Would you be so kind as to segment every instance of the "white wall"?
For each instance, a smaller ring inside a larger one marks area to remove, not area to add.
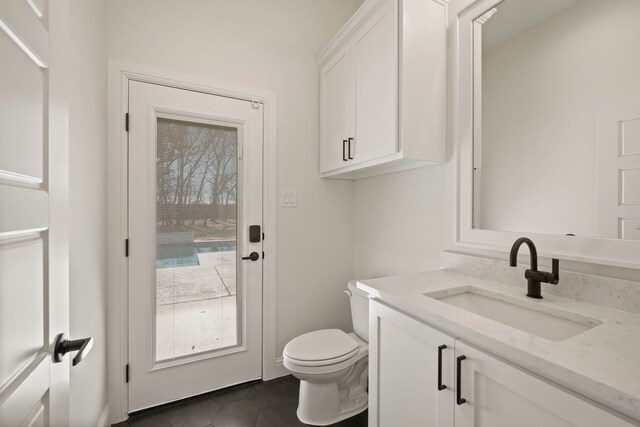
[[[245,0],[225,1],[113,0],[108,2],[108,57],[277,92],[278,98],[278,191],[289,190],[298,192],[298,207],[278,209],[277,346],[279,356],[286,342],[298,334],[315,329],[330,327],[351,328],[348,302],[342,292],[351,276],[353,183],[345,181],[321,180],[319,174],[319,76],[314,57],[361,4],[361,0]]]
[[[496,230],[541,232],[559,234],[572,233],[581,236],[617,237],[617,218],[614,205],[611,218],[614,234],[610,236],[598,228],[599,215],[605,215],[607,192],[617,199],[617,175],[612,178],[613,185],[600,187],[601,193],[596,192],[598,179],[617,174],[617,165],[605,163],[601,154],[608,150],[614,153],[610,157],[617,159],[618,139],[604,140],[598,138],[603,118],[628,119],[628,106],[636,104],[633,114],[638,118],[640,111],[637,102],[640,91],[640,55],[629,46],[629,40],[640,39],[640,28],[635,20],[640,14],[640,3],[634,0],[618,0],[612,1],[584,0],[490,49],[483,51],[482,100],[482,151],[481,228]],[[498,11],[483,27],[483,32],[497,33],[508,24],[497,20],[502,10],[498,5]],[[599,203],[604,205],[598,213]]]
[[[70,0],[70,73],[69,78],[70,154],[70,337],[74,339],[91,336],[95,339],[94,346],[87,358],[80,364],[71,368],[70,409],[70,426],[96,426],[107,403],[106,322],[106,118],[107,98],[106,37],[106,2],[102,0]]]
[[[423,271],[440,268],[440,253],[452,245],[453,228],[455,224],[454,212],[456,192],[452,161],[453,127],[453,86],[454,24],[457,11],[467,0],[451,0],[449,7],[447,94],[447,134],[448,162],[442,165],[432,166],[355,181],[353,268],[355,278],[377,277]]]
[[[439,253],[444,249],[445,233],[446,187],[444,183],[446,179],[446,165],[439,165],[359,180],[355,184],[354,221],[354,277],[359,278],[377,277],[428,270],[440,267]]]

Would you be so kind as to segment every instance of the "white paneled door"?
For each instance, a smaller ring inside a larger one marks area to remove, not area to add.
[[[129,243],[129,412],[134,411],[262,377],[262,193],[263,107],[260,103],[135,81],[129,82]]]
[[[597,173],[597,237],[613,239],[636,240],[640,241],[640,109],[637,103],[633,105],[619,106],[599,113],[596,121]]]
[[[53,357],[56,335],[67,332],[69,315],[67,214],[68,174],[68,119],[64,78],[65,74],[68,16],[68,3],[63,0],[1,0],[0,5],[0,324],[0,426],[67,426],[68,420],[69,358],[57,364]]]

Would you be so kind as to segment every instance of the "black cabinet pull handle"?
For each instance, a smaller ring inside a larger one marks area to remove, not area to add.
[[[72,365],[75,366],[81,362],[87,355],[90,351],[93,345],[93,338],[91,337],[75,340],[68,340],[66,334],[62,333],[57,335],[54,346],[54,362],[57,363],[62,362],[66,353],[78,351],[72,361]]]
[[[352,152],[352,144],[351,144],[354,138],[350,137],[349,139],[348,137],[348,159],[352,160],[353,159]]]
[[[242,256],[242,260],[246,260],[257,261],[260,257],[260,255],[256,252],[252,252],[249,256],[243,257]]]
[[[348,161],[347,155],[346,152],[346,148],[347,140],[343,140],[343,161]]]
[[[438,348],[438,372],[437,376],[438,386],[438,390],[441,391],[447,388],[447,386],[442,383],[442,351],[448,347],[445,345],[440,345]]]
[[[456,392],[457,396],[456,401],[457,401],[457,405],[461,405],[465,403],[466,399],[462,398],[461,381],[461,376],[462,360],[466,360],[466,356],[462,355],[462,356],[457,357],[457,365]]]

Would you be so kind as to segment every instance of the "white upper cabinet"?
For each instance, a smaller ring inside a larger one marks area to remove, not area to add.
[[[387,0],[366,22],[354,36],[351,42],[351,60],[352,114],[350,134],[352,138],[352,164],[358,164],[397,152],[397,95],[398,81],[397,77],[398,63],[393,59],[397,58],[397,9],[394,1]]]
[[[321,173],[323,177],[353,179],[387,173],[438,163],[445,161],[446,39],[447,0],[368,0],[362,6],[317,58],[321,71]]]
[[[349,46],[345,45],[321,68],[322,91],[321,96],[321,137],[328,142],[321,152],[321,170],[335,170],[348,161],[347,146],[347,136],[349,132],[349,111],[350,107],[349,88],[350,71],[349,58]]]

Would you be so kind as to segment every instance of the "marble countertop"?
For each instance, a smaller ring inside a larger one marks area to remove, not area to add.
[[[640,315],[552,295],[544,292],[547,284],[542,284],[544,299],[537,300],[526,297],[526,279],[516,286],[472,277],[445,270],[438,270],[415,274],[357,281],[357,287],[369,293],[370,298],[376,298],[452,336],[520,366],[634,419],[640,421]],[[463,286],[470,286],[505,295],[511,300],[518,299],[527,305],[536,304],[538,310],[550,313],[560,310],[580,316],[595,318],[601,322],[598,326],[562,341],[551,341],[492,320],[424,295],[429,292],[444,291]]]

